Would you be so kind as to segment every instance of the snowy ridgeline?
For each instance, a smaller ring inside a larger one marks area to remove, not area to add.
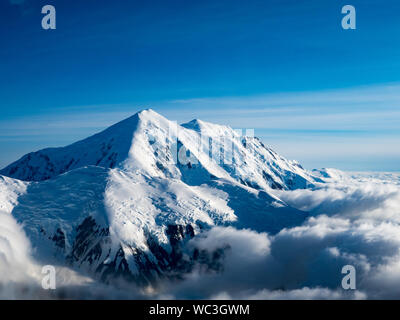
[[[332,172],[307,172],[297,162],[287,160],[268,148],[258,138],[242,136],[230,128],[195,120],[179,126],[151,110],[145,110],[93,136],[63,148],[46,149],[26,155],[0,172],[0,211],[10,213],[21,224],[34,250],[35,259],[41,263],[54,263],[71,266],[107,281],[118,275],[141,284],[152,283],[161,277],[173,277],[181,273],[190,271],[195,262],[199,261],[210,268],[218,269],[218,255],[198,250],[189,245],[192,238],[215,226],[230,226],[274,234],[283,229],[299,225],[307,218],[308,213],[290,206],[278,196],[280,191],[313,188],[322,183]]]

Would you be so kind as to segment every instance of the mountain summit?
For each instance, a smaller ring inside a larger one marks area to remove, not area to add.
[[[287,160],[266,146],[256,137],[242,135],[229,127],[195,120],[180,126],[151,110],[144,110],[91,137],[62,148],[50,148],[31,153],[0,171],[0,191],[0,209],[11,213],[23,226],[38,259],[45,263],[65,264],[106,281],[120,277],[142,284],[154,283],[159,277],[172,277],[189,271],[199,259],[211,268],[216,265],[212,253],[200,255],[185,245],[194,237],[209,229],[219,225],[249,228],[257,231],[275,233],[283,228],[298,225],[307,217],[306,213],[290,207],[278,198],[273,190],[280,189],[289,190],[311,186],[321,181],[295,162]]]
[[[258,189],[291,189],[302,188],[315,182],[315,178],[296,162],[285,159],[269,148],[265,147],[259,138],[240,136],[237,132],[226,126],[216,125],[198,120],[194,120],[180,126],[150,109],[137,113],[131,117],[120,122],[93,136],[65,147],[44,149],[36,152],[30,153],[0,171],[2,175],[25,181],[42,181],[50,179],[69,171],[88,166],[99,166],[104,168],[137,169],[155,176],[172,176],[179,179],[186,179],[188,174],[197,178],[205,174],[221,178],[232,179],[248,186]],[[182,164],[188,165],[190,161],[191,172],[182,168]],[[185,150],[191,156],[184,156]]]

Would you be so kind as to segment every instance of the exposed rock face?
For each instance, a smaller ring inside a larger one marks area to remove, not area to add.
[[[133,281],[142,285],[156,284],[157,279],[164,277],[174,278],[179,277],[183,274],[191,271],[194,263],[197,260],[204,264],[208,263],[208,258],[205,252],[201,254],[196,250],[189,252],[185,252],[185,244],[196,235],[191,225],[168,225],[166,233],[171,247],[170,252],[158,244],[157,240],[149,236],[147,243],[150,250],[150,254],[138,249],[129,246],[128,249],[131,253],[134,259],[137,269],[137,273],[132,273],[129,267],[124,249],[120,246],[113,258],[112,256],[111,241],[109,230],[101,227],[96,222],[92,217],[88,217],[76,228],[76,236],[71,251],[66,257],[66,262],[71,265],[78,268],[84,265],[89,269],[93,270],[96,276],[105,282],[111,282],[116,278],[122,277],[124,280]],[[53,244],[58,247],[62,237],[52,237]]]

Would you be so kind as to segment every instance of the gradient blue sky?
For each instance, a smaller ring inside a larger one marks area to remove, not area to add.
[[[399,171],[400,155],[400,44],[400,1],[352,0],[348,1],[324,0],[294,1],[287,0],[211,1],[165,0],[161,1],[93,0],[76,1],[66,0],[0,0],[0,151],[0,168],[28,152],[49,146],[64,145],[85,137],[144,108],[150,107],[171,119],[181,122],[196,118],[229,125],[235,128],[255,128],[255,134],[286,157],[298,160],[308,168],[321,167],[335,167],[346,170]],[[52,3],[57,9],[57,30],[41,30],[41,6]],[[357,8],[357,30],[342,30],[341,25],[341,7],[348,3]]]

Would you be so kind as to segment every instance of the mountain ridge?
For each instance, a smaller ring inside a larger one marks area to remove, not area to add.
[[[233,130],[226,126],[212,124],[196,119],[180,126],[166,119],[151,109],[146,109],[92,136],[64,147],[43,149],[36,152],[28,153],[20,159],[0,170],[0,174],[6,176],[25,181],[41,181],[49,179],[73,169],[91,165],[112,168],[117,166],[124,167],[131,165],[135,167],[142,162],[142,157],[135,157],[145,149],[152,149],[147,143],[161,142],[161,149],[173,147],[178,148],[175,144],[187,140],[183,147],[196,157],[201,166],[211,158],[216,155],[217,160],[222,157],[208,145],[201,145],[203,153],[194,151],[193,145],[204,139],[222,140],[227,139],[239,153],[246,153],[246,149],[253,148],[254,154],[259,155],[259,159],[253,159],[246,154],[247,158],[253,161],[255,166],[261,167],[266,161],[269,169],[258,173],[258,177],[252,181],[245,181],[242,176],[249,173],[232,174],[232,170],[240,171],[240,164],[246,165],[246,159],[235,166],[228,163],[221,164],[210,163],[205,170],[221,178],[233,178],[237,181],[253,186],[257,185],[263,189],[267,187],[264,181],[269,179],[269,186],[275,188],[291,188],[303,187],[316,181],[320,182],[319,178],[304,170],[297,162],[284,159],[271,149],[264,146],[262,142],[256,138],[249,137],[244,140],[240,141],[241,137]],[[170,152],[166,154],[165,150],[161,150],[164,156],[169,157],[166,162],[154,161],[160,167],[172,160],[179,163],[178,155]],[[136,139],[140,150],[135,150],[135,139],[137,135],[142,135],[141,139]],[[285,181],[281,178],[288,175],[293,176],[293,181]],[[215,147],[224,148],[223,142],[217,141]],[[154,127],[153,132],[146,134],[147,127]],[[153,174],[156,172],[148,167],[148,171]],[[146,167],[146,163],[142,163],[142,168]],[[249,146],[245,145],[248,139]],[[177,153],[181,150],[173,150]]]
[[[23,227],[35,251],[35,258],[44,263],[64,264],[107,282],[120,277],[144,285],[156,283],[161,277],[175,277],[190,271],[199,260],[210,269],[218,266],[219,262],[213,260],[213,253],[203,252],[200,256],[188,244],[195,237],[215,226],[233,226],[240,229],[249,229],[274,234],[285,228],[300,224],[308,217],[307,213],[290,207],[273,193],[274,189],[292,189],[308,187],[321,182],[297,163],[287,160],[265,146],[259,139],[240,135],[229,127],[196,121],[180,126],[151,110],[145,110],[95,135],[63,148],[45,149],[37,152],[27,160],[28,155],[0,172],[0,174],[15,172],[9,175],[28,177],[32,180],[23,182],[15,178],[0,178],[0,190],[4,191],[3,205]],[[230,145],[235,152],[226,152]],[[221,253],[229,248],[221,248]],[[69,165],[72,157],[75,161]]]

